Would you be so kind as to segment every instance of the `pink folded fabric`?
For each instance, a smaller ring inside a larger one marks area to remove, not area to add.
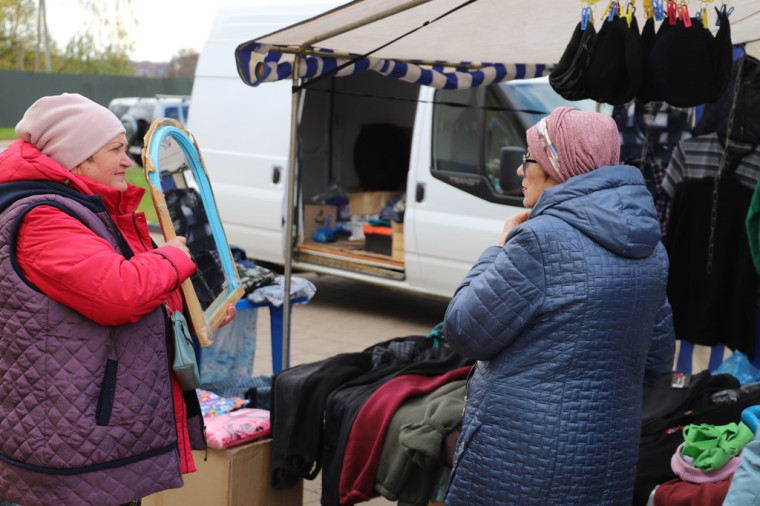
[[[708,472],[703,471],[691,465],[682,458],[682,449],[685,443],[681,443],[671,458],[671,467],[674,473],[684,481],[692,483],[704,483],[721,481],[730,478],[741,461],[741,456],[730,458],[727,463],[718,469]]]

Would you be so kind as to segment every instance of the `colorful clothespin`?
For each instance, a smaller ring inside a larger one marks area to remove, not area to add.
[[[678,3],[674,0],[668,0],[668,22],[672,25],[676,24],[676,21],[678,21]]]
[[[650,19],[654,17],[654,15],[652,7],[652,0],[644,0],[644,7],[645,19]]]
[[[602,18],[606,18],[607,21],[613,21],[618,15],[620,11],[620,6],[618,1],[612,0],[608,5],[602,17]]]
[[[654,15],[654,19],[659,22],[663,20],[665,15],[664,0],[652,0],[652,10]]]
[[[625,13],[621,13],[621,17],[625,18],[629,27],[630,28],[635,10],[635,5],[634,7],[633,2],[629,2],[626,7],[626,9]]]
[[[585,30],[589,22],[593,25],[594,22],[592,8],[589,6],[585,6],[587,7],[582,8],[581,15],[581,30]]]
[[[700,17],[703,28],[709,28],[709,21],[707,13],[707,9],[704,5],[700,10]]]
[[[682,20],[684,22],[684,26],[688,28],[692,26],[691,19],[689,13],[688,6],[685,0],[679,4],[678,9],[678,15]]]
[[[721,7],[719,11],[717,7],[715,7],[717,14],[718,12],[718,17],[716,21],[716,25],[720,27],[720,15],[723,14],[728,18],[733,11],[734,7],[729,8],[731,9],[726,10],[727,8],[726,2],[724,2]]]

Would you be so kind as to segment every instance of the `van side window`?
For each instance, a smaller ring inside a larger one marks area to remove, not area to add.
[[[508,180],[513,183],[506,188],[501,188],[499,171],[501,155],[501,148],[511,146],[524,146],[524,141],[525,131],[521,130],[514,111],[505,110],[497,93],[498,88],[488,87],[486,91],[485,122],[485,138],[484,155],[486,175],[489,182],[496,192],[508,195],[521,196],[521,179],[516,176],[517,167],[514,167],[514,177]]]
[[[521,198],[521,188],[518,177],[510,178],[508,188],[501,188],[499,172],[502,146],[525,146],[524,132],[514,111],[506,105],[501,91],[498,86],[462,90],[437,90],[434,95],[432,141],[432,175],[444,182],[488,201],[520,206]]]
[[[470,173],[477,173],[479,165],[479,117],[480,109],[476,89],[469,90],[439,90],[435,96],[433,148],[433,162],[436,170]]]

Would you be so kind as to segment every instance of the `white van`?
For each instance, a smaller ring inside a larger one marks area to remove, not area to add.
[[[298,129],[297,241],[293,250],[293,269],[331,274],[448,298],[483,250],[497,241],[506,217],[522,209],[521,183],[515,172],[525,151],[525,130],[559,104],[570,104],[552,90],[546,79],[513,81],[485,88],[457,91],[437,90],[367,72],[353,76],[323,79],[304,93]],[[285,245],[283,239],[291,124],[291,81],[262,84],[256,88],[245,85],[237,73],[234,52],[237,45],[324,11],[336,5],[280,6],[222,9],[218,13],[210,35],[199,58],[192,93],[193,110],[187,127],[199,144],[230,245],[241,246],[252,260],[264,264],[283,264]],[[388,215],[389,201],[398,203],[392,220],[375,221]],[[587,101],[569,105],[592,110],[598,104]]]

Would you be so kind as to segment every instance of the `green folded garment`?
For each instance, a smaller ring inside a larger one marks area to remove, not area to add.
[[[681,454],[693,458],[693,466],[706,472],[715,470],[723,466],[732,458],[738,455],[747,443],[754,440],[754,433],[742,422],[718,426],[703,424],[697,425],[693,424],[685,426],[683,431],[684,445]]]

